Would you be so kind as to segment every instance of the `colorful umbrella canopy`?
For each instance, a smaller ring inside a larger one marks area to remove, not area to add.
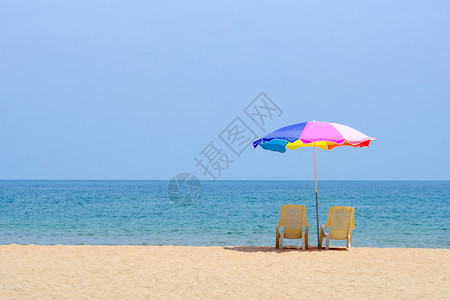
[[[371,141],[375,139],[364,134],[348,126],[336,123],[320,122],[311,121],[313,122],[305,122],[287,126],[277,130],[252,143],[255,149],[258,145],[267,150],[277,151],[283,153],[288,149],[293,150],[302,147],[309,147],[314,146],[326,150],[330,150],[338,146],[368,147]]]
[[[264,149],[283,153],[288,149],[293,150],[302,147],[314,147],[315,180],[316,194],[316,206],[317,228],[318,246],[320,245],[319,234],[318,199],[316,160],[316,147],[326,150],[330,150],[338,146],[368,147],[371,141],[375,139],[364,134],[348,126],[336,123],[320,122],[313,121],[300,123],[284,127],[269,134],[260,139],[252,142],[255,149],[258,145]]]

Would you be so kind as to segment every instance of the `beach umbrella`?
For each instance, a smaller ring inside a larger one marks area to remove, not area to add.
[[[316,148],[320,148],[324,150],[330,150],[339,146],[368,147],[371,141],[375,139],[364,134],[348,126],[340,124],[334,123],[310,121],[287,126],[277,130],[253,142],[254,149],[259,145],[261,148],[282,153],[286,152],[286,148],[292,150],[303,147],[314,147],[315,188],[316,208],[317,232],[318,245],[320,245],[319,240],[319,227],[318,204],[317,172],[316,163]]]

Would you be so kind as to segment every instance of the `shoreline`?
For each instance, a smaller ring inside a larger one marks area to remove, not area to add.
[[[340,250],[319,250],[315,247],[305,251],[294,249],[276,249],[272,247],[234,246],[158,246],[52,245],[0,245],[0,298],[101,298],[211,298],[215,299],[234,298],[264,299],[285,297],[290,298],[306,297],[351,298],[375,298],[388,297],[415,298],[428,297],[446,299],[450,294],[450,249],[410,248],[354,248],[350,251]]]
[[[302,251],[301,246],[291,245],[284,245],[284,249],[277,249],[273,246],[231,245],[169,245],[135,244],[19,244],[13,243],[11,244],[0,244],[0,249],[3,247],[15,246],[20,247],[31,247],[29,246],[38,247],[138,247],[155,247],[194,248],[221,248],[225,249],[232,248],[239,248],[260,249],[265,252],[284,252],[288,250],[297,250],[301,252],[309,252],[313,251],[316,252],[324,251],[324,245],[320,251],[317,246],[309,246],[307,250]],[[358,247],[352,246],[352,249],[391,249],[422,250],[445,250],[450,251],[450,248],[445,248],[403,247],[376,247],[370,246]],[[342,251],[347,249],[344,247],[330,245],[329,250]]]
[[[27,247],[31,246],[36,247],[163,247],[186,248],[225,248],[223,249],[232,248],[247,248],[252,249],[252,248],[264,250],[266,252],[283,252],[287,250],[297,250],[301,252],[321,251],[325,251],[324,246],[319,250],[317,246],[309,246],[307,250],[302,250],[300,246],[290,245],[284,245],[284,249],[276,249],[275,246],[256,246],[234,245],[169,245],[135,244],[21,244],[14,243],[10,244],[0,244],[0,249],[3,247],[15,246],[20,247]],[[358,247],[352,246],[352,250],[355,249],[410,249],[410,250],[414,249],[421,250],[419,249],[428,250],[446,250],[450,251],[450,248],[427,248],[419,247],[415,248],[409,247]],[[330,244],[330,250],[335,250],[342,251],[347,249],[344,247],[334,247]]]

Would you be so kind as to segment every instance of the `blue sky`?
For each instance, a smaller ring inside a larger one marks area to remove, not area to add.
[[[284,111],[281,116],[270,120],[265,131],[254,129],[259,136],[283,126],[314,119],[345,124],[377,138],[369,149],[339,148],[317,152],[318,179],[411,180],[450,180],[449,139],[450,85],[450,5],[448,1],[341,1],[337,2],[263,1],[166,1],[159,3],[148,1],[8,1],[0,0],[0,179],[169,179],[179,172],[192,172],[202,179],[209,179],[195,163],[194,158],[212,141],[234,160],[218,179],[314,179],[313,149],[301,149],[281,154],[250,148],[236,158],[217,137],[235,117],[240,117],[250,126],[256,126],[244,116],[243,110],[262,90]]]

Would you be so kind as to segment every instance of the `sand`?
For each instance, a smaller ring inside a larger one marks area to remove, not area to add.
[[[270,247],[187,247],[161,246],[69,246],[1,245],[0,250],[0,299],[84,299],[88,298],[105,299],[109,298],[120,299],[189,299],[193,298],[214,299],[297,299],[301,297],[308,299],[323,297],[334,299],[377,299],[386,298],[417,299],[426,297],[430,299],[445,299],[450,297],[450,250],[440,249],[402,249],[354,248],[350,251],[332,250],[327,251],[312,249],[305,251],[289,249],[280,251]]]

